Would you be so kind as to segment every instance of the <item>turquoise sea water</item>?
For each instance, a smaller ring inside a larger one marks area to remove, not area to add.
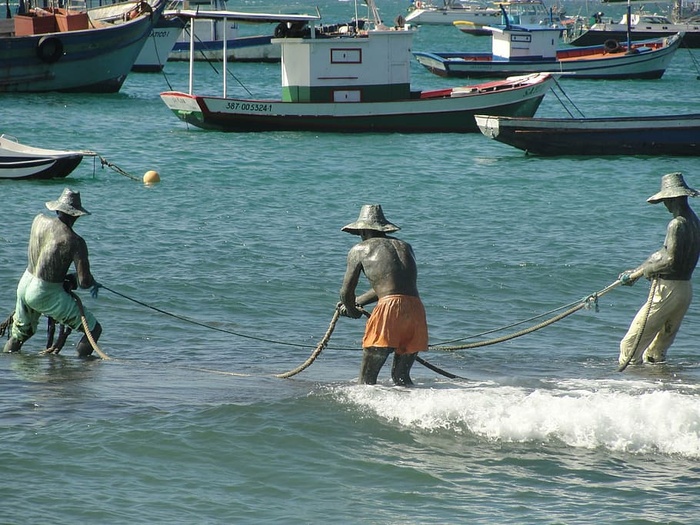
[[[76,229],[88,242],[94,276],[108,287],[155,308],[210,325],[214,330],[173,318],[103,290],[98,299],[80,295],[105,328],[99,345],[113,361],[81,360],[74,356],[75,333],[60,356],[38,356],[46,338],[40,331],[18,355],[0,355],[0,469],[4,486],[0,523],[144,523],[698,523],[700,467],[700,306],[693,304],[665,365],[616,370],[618,342],[647,293],[647,282],[614,290],[599,299],[599,311],[585,309],[541,331],[504,343],[467,351],[426,353],[426,360],[467,380],[449,380],[416,363],[413,389],[393,388],[386,367],[376,387],[356,385],[363,321],[341,318],[327,348],[309,369],[286,381],[273,376],[302,364],[329,326],[344,270],[345,254],[357,239],[340,231],[366,203],[381,203],[389,219],[403,228],[397,235],[413,244],[419,263],[419,286],[427,311],[433,346],[499,328],[577,301],[602,289],[661,245],[670,215],[663,207],[646,204],[665,172],[682,171],[690,184],[700,188],[700,160],[689,158],[535,158],[476,134],[399,135],[395,134],[218,133],[189,129],[169,113],[157,95],[170,87],[186,90],[187,65],[168,64],[163,75],[131,75],[120,94],[103,96],[53,94],[2,96],[2,131],[41,147],[92,149],[138,178],[148,169],[160,171],[162,183],[149,187],[86,160],[66,180],[1,182],[4,221],[0,229],[0,318],[13,311],[15,286],[25,266],[27,237],[32,219],[67,186],[81,192],[84,206],[94,213],[77,221]],[[561,80],[562,88],[587,116],[699,111],[698,51],[681,50],[660,81],[601,82]],[[242,63],[232,70],[254,95],[276,96],[279,65]],[[488,45],[449,28],[421,28],[413,48],[441,50]],[[413,81],[418,88],[454,85],[414,66]],[[197,63],[200,90],[218,91],[213,68]],[[564,115],[555,97],[548,93],[538,115]],[[328,1],[320,7],[344,20],[348,3]],[[385,2],[382,13],[400,13],[404,2]]]

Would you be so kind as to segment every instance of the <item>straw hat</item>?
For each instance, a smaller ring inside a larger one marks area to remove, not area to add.
[[[388,233],[398,231],[400,228],[387,220],[384,215],[381,205],[375,204],[370,205],[362,205],[358,219],[354,222],[345,226],[340,230],[356,235],[360,235],[360,230],[371,230]]]
[[[661,182],[661,190],[647,199],[647,202],[654,204],[661,202],[662,200],[680,197],[694,197],[700,195],[698,191],[687,186],[681,172],[676,172],[663,175]]]
[[[68,215],[77,217],[90,214],[91,213],[82,207],[81,202],[80,193],[72,191],[68,188],[65,188],[60,196],[57,200],[46,202],[46,206],[49,210],[62,212]]]

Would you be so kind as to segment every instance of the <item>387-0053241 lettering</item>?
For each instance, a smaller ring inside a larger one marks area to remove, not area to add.
[[[228,102],[226,105],[226,109],[233,110],[247,111],[260,112],[271,112],[273,104],[258,103],[244,102]]]

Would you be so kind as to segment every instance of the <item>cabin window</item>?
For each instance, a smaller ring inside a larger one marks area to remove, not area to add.
[[[358,64],[362,63],[362,49],[331,49],[331,54],[330,58],[332,64],[339,63],[343,63]]]
[[[511,42],[521,42],[530,43],[531,41],[531,35],[517,34],[511,34]]]

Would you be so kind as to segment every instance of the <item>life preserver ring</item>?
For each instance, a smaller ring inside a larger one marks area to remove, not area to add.
[[[63,55],[64,50],[62,42],[58,37],[52,36],[43,36],[38,42],[36,50],[37,57],[45,63],[53,63],[59,60]]]
[[[416,8],[419,9],[423,8],[422,7],[422,2],[420,0],[416,0],[414,3]]]
[[[620,45],[617,40],[613,39],[608,39],[603,44],[605,52],[610,53],[614,53],[620,50]]]

